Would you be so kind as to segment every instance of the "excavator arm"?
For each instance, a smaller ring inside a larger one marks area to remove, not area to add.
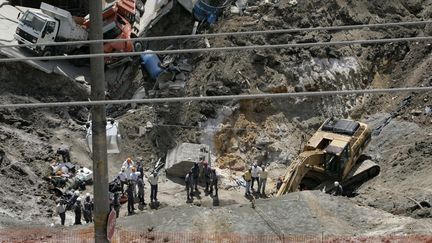
[[[300,154],[290,165],[287,169],[287,171],[284,177],[283,182],[277,193],[277,196],[280,196],[286,193],[293,192],[298,190],[300,184],[306,175],[311,171],[315,171],[320,173],[324,173],[324,169],[318,165],[322,164],[322,159],[324,155],[323,151],[318,151],[305,151]]]

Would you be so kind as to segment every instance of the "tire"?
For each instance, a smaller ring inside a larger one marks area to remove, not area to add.
[[[136,8],[140,13],[141,17],[143,15],[145,7],[144,2],[143,4],[142,0],[136,0]]]
[[[135,41],[133,45],[134,48],[134,52],[142,52],[144,50],[144,46],[142,42],[140,41]]]
[[[54,50],[53,48],[49,47],[45,47],[41,54],[42,57],[46,57],[53,56],[55,55]],[[47,60],[40,60],[44,62],[49,61]]]
[[[43,51],[41,56],[45,56],[44,57],[48,56],[52,56],[54,55],[54,51],[53,48],[50,47],[46,47]]]

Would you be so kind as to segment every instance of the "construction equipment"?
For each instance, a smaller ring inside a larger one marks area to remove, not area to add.
[[[378,175],[380,171],[380,167],[370,160],[364,160],[363,152],[371,139],[371,132],[367,125],[363,123],[350,120],[340,119],[327,119],[310,139],[296,159],[289,165],[281,186],[277,194],[279,196],[291,192],[307,189],[322,189],[330,193],[334,188],[333,184],[336,180],[343,186],[346,191],[352,190],[363,182]]]
[[[120,149],[119,146],[121,142],[121,136],[119,132],[118,127],[119,126],[118,121],[117,121],[113,119],[107,119],[106,131],[107,141],[107,153],[111,154],[120,153]],[[91,154],[92,152],[92,124],[90,120],[90,118],[88,123],[87,121],[86,128],[86,143]]]
[[[57,53],[69,53],[81,46],[73,45],[49,46],[49,43],[64,41],[79,41],[88,39],[88,31],[80,25],[76,23],[74,17],[67,11],[42,2],[40,8],[41,12],[30,10],[26,11],[20,19],[19,17],[19,23],[14,36],[18,43],[33,44],[47,44],[42,46],[26,46],[42,56],[49,56],[54,55]]]
[[[61,54],[84,54],[89,53],[89,48],[85,45],[48,45],[51,43],[63,41],[79,41],[88,39],[88,31],[90,28],[90,22],[89,17],[83,18],[74,17],[67,11],[45,3],[41,3],[40,12],[33,10],[28,10],[19,20],[19,25],[14,36],[18,43],[32,44],[46,44],[41,46],[26,46],[41,56],[49,56]],[[132,27],[140,14],[135,8],[135,0],[120,0],[114,4],[109,5],[104,11],[103,17],[104,21],[104,39],[129,39],[137,37],[137,33],[133,34]],[[126,41],[122,42],[104,43],[104,50],[106,53],[119,52],[133,52],[135,49],[142,50],[142,46],[141,42]],[[114,58],[106,57],[105,62],[109,65],[120,60],[120,58]],[[84,65],[81,59],[76,59],[73,64],[80,65]]]

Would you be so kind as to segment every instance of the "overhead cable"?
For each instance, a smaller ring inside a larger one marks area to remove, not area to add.
[[[428,92],[432,91],[432,86],[426,87],[410,87],[400,88],[378,89],[349,90],[331,91],[304,92],[288,93],[269,93],[255,94],[235,95],[213,96],[202,96],[186,97],[164,98],[137,99],[123,100],[111,100],[89,101],[56,102],[46,103],[31,103],[9,104],[0,104],[0,109],[25,108],[39,108],[58,107],[81,106],[112,105],[118,105],[135,103],[144,104],[169,103],[174,103],[196,101],[215,101],[240,100],[271,99],[278,99],[300,97],[314,97],[327,96],[348,95],[371,94],[397,93],[402,92]]]
[[[427,20],[423,21],[399,22],[356,25],[335,26],[321,27],[301,28],[269,30],[253,31],[233,32],[211,33],[206,34],[186,35],[155,36],[153,37],[142,37],[130,39],[113,39],[95,40],[73,41],[57,42],[49,43],[49,46],[76,45],[83,45],[102,42],[105,43],[110,43],[130,41],[159,41],[164,40],[187,39],[212,38],[218,37],[231,36],[257,35],[272,34],[282,34],[302,32],[321,31],[333,31],[357,29],[368,28],[379,28],[405,26],[411,26],[427,24],[431,24],[432,20]],[[33,44],[21,44],[1,45],[0,48],[23,47],[27,47],[46,46],[46,43],[37,43]]]
[[[159,50],[155,51],[150,51],[150,50],[138,52],[121,52],[111,53],[89,54],[76,55],[58,56],[32,57],[2,58],[0,58],[0,62],[36,61],[37,60],[54,60],[77,59],[96,57],[123,57],[138,56],[145,53],[159,54],[162,55],[175,54],[194,53],[220,51],[240,51],[247,50],[270,49],[297,48],[309,47],[330,46],[350,45],[359,44],[365,45],[370,44],[391,43],[400,42],[423,41],[427,41],[432,40],[432,36],[427,36],[425,37],[415,37],[393,38],[382,39],[360,40],[341,41],[321,42],[293,43],[284,44],[264,45],[237,46],[231,47],[196,48],[192,49]]]

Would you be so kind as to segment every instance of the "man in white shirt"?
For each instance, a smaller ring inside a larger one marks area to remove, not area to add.
[[[155,172],[149,176],[148,181],[150,183],[151,187],[151,191],[150,195],[151,203],[155,202],[153,201],[157,202],[157,198],[158,184],[158,176],[157,172]]]
[[[136,172],[136,168],[134,167],[132,167],[131,172],[129,176],[129,183],[132,187],[134,198],[138,197],[137,196],[137,192],[136,188],[138,180],[140,173],[138,172]]]
[[[251,172],[252,178],[251,185],[251,189],[254,190],[254,181],[258,182],[257,183],[258,190],[259,188],[259,175],[262,171],[261,167],[260,167],[255,163],[252,167]]]
[[[268,171],[266,171],[264,166],[263,165],[262,170],[260,174],[259,183],[258,193],[262,194],[261,195],[265,196],[265,191],[266,183],[268,175]]]
[[[123,166],[121,169],[121,172],[119,172],[118,177],[121,183],[121,188],[123,194],[124,191],[124,186],[127,182],[127,179],[128,177],[125,171],[125,169]]]
[[[122,167],[126,168],[125,169],[126,175],[127,175],[127,179],[129,179],[129,176],[132,171],[132,167],[136,166],[135,165],[134,161],[130,158],[127,158],[123,163]]]

